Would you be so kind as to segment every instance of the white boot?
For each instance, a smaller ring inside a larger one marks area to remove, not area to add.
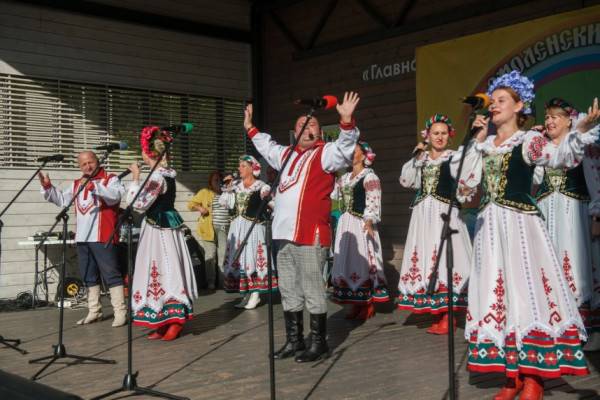
[[[240,303],[237,304],[233,307],[240,308],[245,308],[245,307],[249,300],[250,296],[250,294],[248,293],[241,299]]]
[[[102,320],[103,315],[101,311],[100,294],[100,285],[95,285],[97,286],[88,287],[87,299],[88,307],[88,313],[86,317],[76,322],[79,325],[88,324]]]
[[[586,344],[583,348],[583,351],[591,352],[600,350],[600,332],[594,332],[589,335],[589,336],[588,340]]]
[[[248,301],[244,308],[247,309],[253,309],[257,307],[257,306],[260,302],[260,296],[259,292],[252,292]]]
[[[117,327],[125,325],[127,322],[127,309],[125,304],[124,295],[124,289],[122,285],[117,286],[109,288],[111,303],[113,308],[114,318],[112,325],[112,327]]]

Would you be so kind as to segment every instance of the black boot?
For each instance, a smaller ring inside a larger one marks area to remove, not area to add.
[[[318,360],[322,358],[327,358],[329,355],[329,350],[326,339],[327,330],[326,326],[327,318],[327,313],[321,314],[310,314],[311,343],[310,348],[295,358],[295,361],[300,363],[305,362],[310,362]]]
[[[284,311],[284,315],[286,332],[286,341],[282,348],[273,354],[275,359],[283,359],[295,356],[297,352],[305,350],[305,345],[303,335],[303,311],[294,312]]]

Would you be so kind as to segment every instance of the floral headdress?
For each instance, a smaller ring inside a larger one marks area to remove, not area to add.
[[[261,165],[256,159],[256,158],[250,155],[242,155],[239,159],[240,163],[242,161],[246,162],[250,164],[252,168],[252,172],[255,177],[259,177],[261,172]]]
[[[363,141],[358,141],[357,143],[365,155],[365,159],[363,161],[364,165],[368,167],[370,167],[373,163],[375,159],[376,155],[373,151],[372,149],[367,142]]]
[[[425,129],[420,132],[424,140],[429,138],[430,130],[431,126],[435,123],[445,123],[448,127],[449,137],[454,137],[456,132],[452,124],[452,120],[448,116],[441,114],[436,113],[428,119],[425,123]]]
[[[153,159],[157,159],[165,147],[165,143],[171,143],[173,139],[170,133],[166,131],[162,131],[158,126],[147,126],[142,129],[140,136],[140,144],[143,153]],[[165,159],[168,158],[168,154],[165,154]]]
[[[559,98],[551,98],[545,105],[545,109],[552,108],[559,108],[563,110],[568,114],[570,118],[575,119],[578,117],[579,113],[570,103],[563,99]]]
[[[522,74],[518,71],[512,71],[493,80],[488,89],[487,93],[490,97],[495,90],[505,88],[510,88],[515,91],[524,105],[523,114],[527,115],[532,113],[532,104],[535,98],[534,87],[534,82]]]

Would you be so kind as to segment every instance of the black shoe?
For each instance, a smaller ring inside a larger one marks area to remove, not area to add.
[[[306,350],[303,335],[303,311],[294,312],[284,311],[284,315],[286,332],[286,342],[279,350],[274,353],[274,359],[283,359],[295,356],[297,352]]]
[[[324,314],[311,314],[310,317],[311,343],[310,348],[295,358],[295,361],[300,363],[307,362],[311,362],[329,357],[329,350],[326,339],[327,329],[326,330],[327,314],[323,313]]]

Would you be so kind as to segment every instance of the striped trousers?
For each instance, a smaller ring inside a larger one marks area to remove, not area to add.
[[[296,312],[304,310],[304,304],[311,314],[322,314],[327,312],[327,302],[324,277],[322,273],[327,255],[328,249],[318,245],[314,246],[298,245],[289,241],[280,241],[277,257],[277,267],[280,291],[284,311]]]

